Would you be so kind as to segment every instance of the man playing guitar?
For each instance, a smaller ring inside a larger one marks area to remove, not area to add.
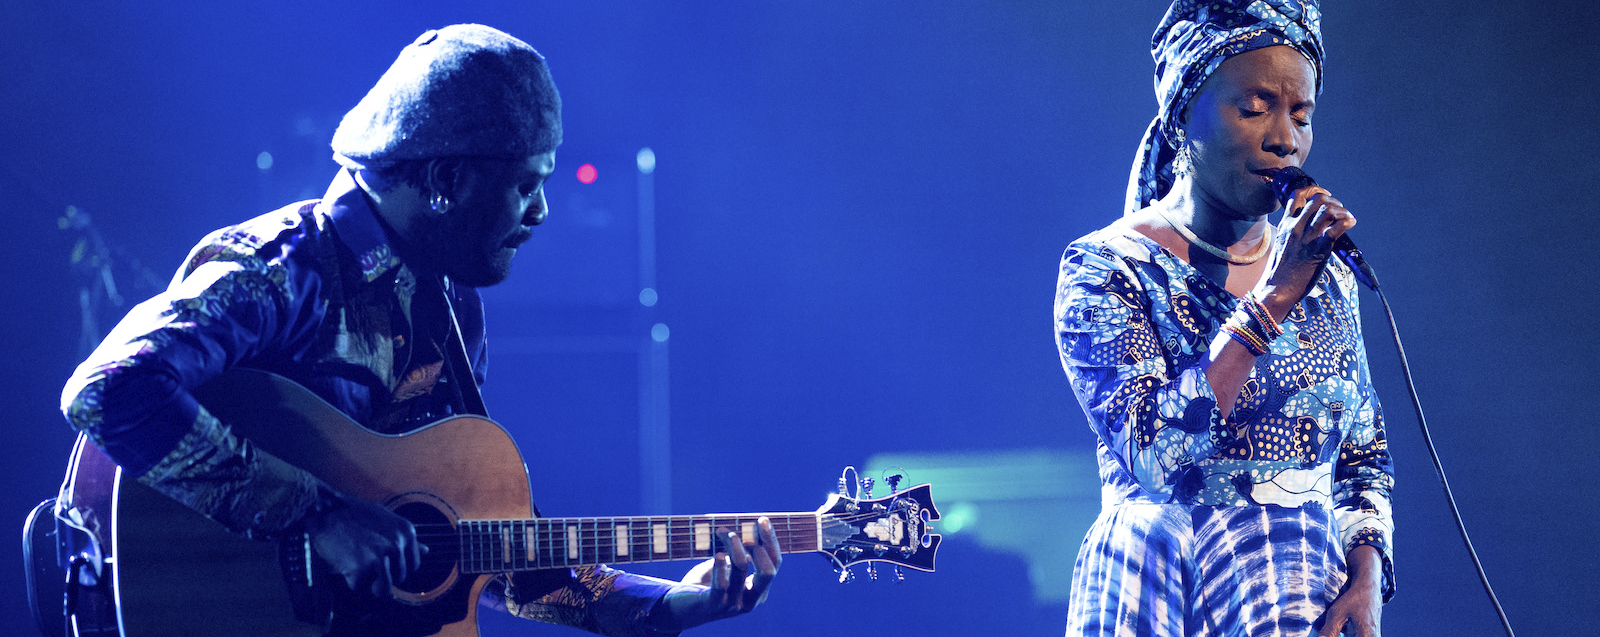
[[[416,605],[393,600],[392,589],[416,569],[430,550],[411,522],[382,505],[350,495],[243,435],[196,394],[230,369],[266,370],[300,384],[372,433],[400,435],[452,415],[485,413],[476,386],[483,381],[484,323],[477,287],[498,284],[508,276],[511,258],[548,214],[542,186],[554,169],[554,153],[561,140],[560,101],[542,57],[524,42],[482,25],[456,25],[425,33],[407,47],[361,102],[344,117],[331,143],[341,169],[321,199],[298,203],[210,234],[195,248],[166,291],[134,308],[71,378],[61,399],[66,418],[121,468],[121,480],[135,480],[240,535],[266,542],[299,536],[345,590],[332,624],[334,634],[431,634],[446,620],[415,612]],[[496,577],[482,589],[483,602],[521,616],[611,635],[670,634],[706,622],[747,612],[762,602],[781,561],[776,534],[766,517],[749,529],[716,528],[715,557],[678,584],[600,566],[530,571]]]

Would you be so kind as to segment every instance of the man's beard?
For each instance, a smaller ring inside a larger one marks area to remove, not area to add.
[[[461,217],[452,215],[431,215],[418,222],[418,236],[432,239],[427,244],[418,246],[398,246],[402,259],[417,269],[447,276],[455,283],[471,287],[488,287],[502,282],[509,276],[510,258],[502,258],[500,249],[490,250],[472,240],[478,236],[477,228],[466,227],[458,221]]]

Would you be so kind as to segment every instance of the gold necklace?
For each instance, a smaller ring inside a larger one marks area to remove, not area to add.
[[[1270,251],[1271,224],[1269,224],[1255,247],[1249,253],[1241,255],[1235,255],[1222,248],[1216,246],[1199,238],[1185,225],[1174,221],[1159,205],[1154,207],[1157,214],[1166,221],[1184,238],[1189,242],[1216,257],[1234,265],[1250,265],[1264,258]]]

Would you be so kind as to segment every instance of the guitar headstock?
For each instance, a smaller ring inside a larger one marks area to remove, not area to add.
[[[942,537],[930,531],[929,522],[940,520],[940,515],[931,497],[931,484],[922,484],[885,497],[869,499],[861,499],[835,493],[818,512],[821,523],[821,547],[839,570],[861,562],[885,562],[920,571],[933,572],[935,555]]]

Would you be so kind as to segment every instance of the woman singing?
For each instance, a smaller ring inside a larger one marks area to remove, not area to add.
[[[1279,207],[1270,178],[1278,169],[1305,164],[1310,149],[1323,57],[1316,0],[1176,1],[1152,38],[1159,112],[1145,136],[1131,175],[1125,217],[1070,244],[1062,261],[1055,305],[1055,324],[1062,363],[1097,438],[1103,509],[1079,549],[1066,634],[1196,636],[1377,634],[1382,602],[1392,595],[1390,491],[1393,483],[1381,409],[1372,387],[1358,317],[1356,284],[1350,269],[1329,256],[1332,242],[1357,222],[1340,201],[1318,186],[1298,190],[1276,228],[1267,219]]]

